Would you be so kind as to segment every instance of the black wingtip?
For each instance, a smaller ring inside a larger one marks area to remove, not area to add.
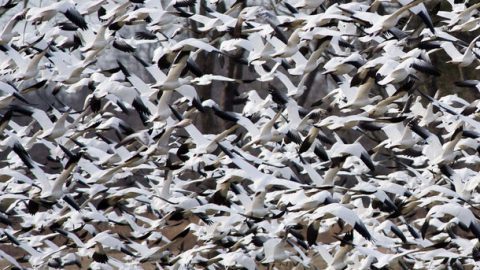
[[[391,226],[391,231],[398,237],[402,240],[403,243],[406,243],[407,241],[407,240],[405,236],[401,230],[396,226],[394,225]]]
[[[92,259],[96,262],[104,264],[108,262],[109,259],[107,255],[103,253],[95,252],[94,252],[92,256]]]
[[[432,21],[431,18],[428,13],[426,14],[422,11],[418,13],[418,16],[422,19],[425,24],[430,30],[434,35],[435,33],[435,29]]]
[[[419,62],[421,63],[414,63],[412,64],[412,68],[423,73],[435,76],[437,77],[441,75],[441,74],[438,68],[427,62],[423,61]]]
[[[127,249],[123,247],[121,247],[120,250],[122,252],[125,254],[134,258],[135,258],[139,257]]]
[[[80,207],[74,200],[74,199],[67,195],[66,194],[63,198],[63,200],[67,203],[74,209],[77,211],[80,211]]]
[[[172,112],[177,120],[179,121],[183,120],[183,117],[173,106],[169,105],[169,107]]]
[[[429,227],[429,220],[430,219],[426,218],[424,223],[423,224],[421,228],[421,235],[424,240],[427,233],[427,231]]]
[[[222,119],[226,121],[237,123],[239,121],[238,117],[233,114],[234,113],[224,111],[219,109],[217,106],[212,106],[212,108],[215,114],[216,115]]]
[[[71,152],[71,151],[61,144],[59,144],[59,146],[63,152],[67,155],[70,160],[72,158],[76,155]]]
[[[406,225],[408,230],[412,236],[413,237],[416,239],[419,239],[420,237],[416,231],[411,225],[407,224]]]
[[[478,84],[479,85],[480,85],[480,81],[478,80],[465,80],[463,81],[455,81],[454,84],[459,87],[471,88],[476,89]]]
[[[173,237],[171,241],[173,241],[177,239],[185,238],[188,234],[190,231],[190,227],[187,227],[187,228],[178,234],[174,237]]]
[[[21,244],[17,239],[17,238],[6,231],[4,231],[5,236],[7,237],[9,241],[18,246],[22,245]]]
[[[273,101],[278,104],[283,106],[288,103],[288,98],[282,93],[277,89],[272,86],[269,90],[270,95],[271,93],[272,99]]]
[[[232,152],[220,143],[218,143],[219,148],[229,157],[232,158],[234,158],[234,156]]]
[[[356,222],[354,226],[354,229],[361,235],[366,239],[369,241],[372,240],[372,236],[371,235],[368,231],[364,224],[359,222]]]
[[[87,30],[88,28],[88,27],[87,23],[83,17],[76,9],[72,8],[69,8],[64,14],[69,20],[83,30]]]
[[[117,64],[120,70],[121,70],[125,77],[130,77],[130,74],[128,70],[121,62],[122,61],[117,60]]]
[[[424,128],[420,127],[418,124],[418,118],[415,118],[410,121],[409,121],[407,125],[411,128],[411,130],[421,137],[421,138],[425,140],[426,139],[430,136],[429,132]]]
[[[82,152],[78,152],[78,153],[72,155],[69,159],[65,165],[65,167],[66,169],[72,166],[76,166],[76,165],[80,160],[82,157]]]
[[[472,232],[477,238],[478,239],[480,240],[480,225],[478,223],[472,222],[469,227],[469,228]]]
[[[317,240],[318,234],[318,229],[315,225],[313,221],[307,228],[307,243],[311,246],[315,245]]]
[[[314,148],[314,152],[317,156],[318,157],[323,161],[328,161],[329,159],[329,157],[325,149],[322,145],[318,144],[316,144]]]
[[[123,40],[116,39],[113,43],[113,47],[119,50],[127,53],[131,53],[135,52],[136,49],[125,41]]]
[[[364,163],[370,170],[370,171],[375,172],[375,166],[370,156],[366,153],[362,153],[360,157],[360,158]]]
[[[19,142],[15,142],[13,146],[13,150],[20,158],[29,169],[35,168],[34,167],[33,162],[30,157],[28,153],[25,149]]]
[[[290,12],[290,13],[294,14],[298,14],[298,10],[290,4],[289,3],[285,1],[286,2],[283,2],[285,6]]]
[[[175,0],[175,3],[173,5],[174,8],[191,7],[192,7],[196,4],[196,0]]]
[[[312,140],[311,135],[308,135],[302,142],[299,148],[298,153],[301,154],[305,152],[309,149],[312,144]]]
[[[149,40],[153,40],[157,39],[157,36],[154,34],[150,32],[146,31],[138,31],[136,32],[135,33],[135,37],[136,39]]]

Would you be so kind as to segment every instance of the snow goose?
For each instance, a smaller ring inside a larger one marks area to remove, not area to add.
[[[52,184],[49,180],[44,183],[49,185],[43,186],[41,191],[40,200],[43,202],[51,203],[55,203],[61,198],[65,196],[65,191],[63,187],[67,181],[70,177],[72,172],[76,167],[81,157],[81,154],[78,154],[71,157],[65,165],[64,169]]]
[[[299,184],[295,182],[283,179],[280,179],[270,174],[263,173],[251,164],[244,160],[244,158],[235,152],[219,143],[219,146],[225,154],[229,157],[231,161],[245,173],[245,178],[250,180],[253,182],[252,189],[257,192],[263,191],[272,186],[282,186],[287,188],[294,189],[299,188]]]
[[[441,218],[447,215],[453,216],[455,222],[464,227],[469,229],[476,237],[480,239],[480,225],[477,219],[470,209],[458,204],[454,203],[445,203],[447,204],[437,205],[433,206],[428,212],[423,225],[421,229],[422,237],[425,238],[429,225],[431,218]]]
[[[266,193],[264,190],[255,193],[251,205],[247,208],[245,212],[245,216],[253,218],[258,218],[262,219],[267,215],[269,211],[267,207],[265,207],[265,201]]]
[[[457,155],[454,151],[457,144],[463,135],[463,124],[459,125],[451,135],[450,140],[442,145],[441,141],[437,135],[430,133],[426,128],[420,127],[415,119],[409,122],[408,124],[412,131],[417,134],[426,141],[428,145],[423,148],[422,152],[429,160],[431,164],[448,164],[452,163]]]
[[[399,269],[407,267],[407,269],[409,265],[405,259],[409,254],[417,253],[421,253],[423,251],[434,250],[438,251],[438,249],[446,245],[445,243],[441,242],[440,243],[431,245],[431,244],[425,247],[414,249],[409,249],[402,252],[388,253],[381,252],[376,249],[370,247],[366,247],[358,245],[355,246],[359,252],[371,259],[368,266],[371,268],[376,267],[374,268],[380,269],[383,267],[387,267],[395,269]]]
[[[110,258],[108,254],[106,249],[114,251],[119,251],[123,253],[132,257],[136,257],[136,255],[131,251],[129,246],[118,239],[118,236],[116,236],[107,230],[97,234],[86,242],[83,247],[80,248],[80,252],[92,255],[92,259],[97,260],[101,263],[109,262]],[[95,247],[93,251],[90,248]]]
[[[275,58],[279,57],[286,58],[293,56],[294,54],[298,52],[298,45],[299,47],[301,41],[300,36],[300,34],[301,28],[298,28],[291,34],[288,40],[287,44],[283,45],[284,46],[280,49],[275,51],[275,53],[270,57]],[[274,42],[274,39],[270,40]]]
[[[440,11],[438,12],[438,16],[443,17],[449,19],[448,21],[448,25],[446,26],[451,27],[457,25],[462,24],[470,20],[474,15],[478,14],[478,8],[480,7],[480,3],[476,3],[468,6],[467,5],[466,3],[462,3],[457,5],[453,4],[452,7],[452,11],[448,12],[449,11]]]
[[[143,263],[151,261],[156,261],[161,260],[168,256],[170,253],[169,249],[173,246],[184,240],[187,235],[188,235],[190,231],[190,227],[183,230],[175,236],[165,244],[159,247],[148,248],[144,245],[133,242],[128,246],[134,249],[139,253],[139,261]]]
[[[33,107],[25,106],[15,106],[11,107],[12,111],[20,113],[27,116],[31,117],[40,125],[42,130],[36,136],[40,138],[47,138],[53,140],[59,138],[63,136],[67,133],[69,125],[66,126],[67,118],[71,115],[65,111],[54,123],[52,121],[45,111]]]
[[[86,54],[83,63],[89,63],[95,60],[95,57],[108,45],[115,39],[114,35],[111,33],[107,33],[107,28],[111,21],[108,21],[100,27],[96,33],[92,31],[87,31],[81,32],[81,37],[86,43],[84,47],[82,47],[80,51]]]
[[[0,96],[0,109],[6,108],[7,107],[16,99],[17,99],[25,103],[25,104],[29,104],[29,103],[19,92],[16,88],[14,84],[4,83],[6,82],[0,82],[1,92],[5,95]],[[11,117],[12,110],[8,110],[4,115],[4,116],[8,117],[2,120],[4,121]],[[0,130],[4,130],[1,127]]]
[[[420,117],[420,121],[418,124],[421,126],[427,126],[434,122],[438,121],[438,119],[444,114],[440,111],[434,113],[433,105],[432,103],[428,103],[425,109],[420,103],[421,97],[417,97],[414,103],[411,107],[410,109],[412,113],[416,116]]]
[[[45,248],[42,253],[39,251],[26,241],[21,241],[13,235],[13,233],[10,229],[2,230],[2,234],[6,236],[6,238],[16,246],[28,253],[29,257],[28,261],[32,266],[37,267],[42,266],[46,262],[47,262],[50,257],[56,253],[60,252],[61,250],[65,249],[65,246],[61,247],[55,246],[56,247],[51,249]]]
[[[381,33],[390,29],[396,26],[398,22],[405,12],[411,8],[417,6],[425,0],[416,0],[411,2],[406,5],[402,6],[391,14],[386,15],[382,16],[376,13],[366,12],[354,11],[352,17],[360,20],[366,22],[372,26],[365,30],[368,34],[376,34]]]
[[[172,44],[171,45],[166,47],[164,53],[168,54],[177,52],[182,51],[188,52],[193,51],[191,52],[197,53],[201,51],[209,52],[210,53],[219,52],[219,50],[207,42],[201,39],[192,38],[188,38]]]
[[[461,24],[457,24],[452,27],[450,31],[454,32],[458,31],[459,32],[472,32],[476,30],[480,27],[480,18],[476,17],[478,18],[472,18],[465,22]]]
[[[252,43],[252,49],[249,54],[247,58],[249,64],[255,64],[253,65],[262,64],[266,62],[264,61],[271,59],[271,55],[275,53],[275,49],[271,42],[269,42],[269,40],[264,44],[262,36],[259,34],[255,34],[255,33],[248,36],[248,40]],[[281,43],[281,40],[277,40],[278,43]],[[272,37],[271,39],[276,39],[276,37]]]
[[[78,11],[83,15],[88,15],[98,11],[105,3],[106,5],[107,0],[95,0],[95,1],[80,3],[77,6]]]
[[[328,268],[326,269],[338,270],[336,269],[341,269],[347,266],[347,254],[353,250],[354,249],[353,240],[353,231],[352,231],[345,233],[344,237],[340,240],[340,247],[335,253],[331,261],[327,262],[328,264]]]
[[[213,152],[217,149],[218,145],[216,145],[220,142],[237,128],[239,127],[235,125],[228,129],[217,135],[212,139],[209,138],[200,132],[192,122],[184,119],[182,115],[172,107],[170,106],[174,114],[177,119],[182,120],[176,125],[182,126],[189,135],[195,145],[192,154],[197,155],[208,154]]]
[[[74,84],[80,81],[82,78],[88,76],[83,71],[90,65],[94,62],[86,63],[81,61],[74,56],[60,51],[56,51],[51,53],[49,60],[54,64],[55,68],[58,73],[55,75],[53,80],[67,84]]]
[[[157,82],[156,84],[152,85],[152,87],[157,88],[161,91],[170,90],[174,90],[179,87],[184,85],[190,83],[192,77],[188,75],[185,79],[180,77],[182,72],[186,66],[190,53],[189,51],[180,51],[177,55],[164,81]]]
[[[314,151],[318,156],[321,159],[325,161],[329,159],[327,154],[323,146],[316,140],[318,135],[319,135],[320,130],[318,127],[314,126],[311,129],[308,134],[302,142],[299,148],[298,153],[301,154],[309,150],[312,146],[313,144]]]
[[[296,63],[295,68],[287,70],[292,75],[303,75],[308,74],[316,69],[324,59],[321,56],[329,45],[329,40],[331,40],[331,36],[326,38],[322,39],[320,44],[319,44],[317,49],[311,53],[306,63],[304,57],[298,57],[297,58],[298,54],[293,55],[292,58]]]
[[[395,225],[392,221],[388,220],[386,220],[380,224],[375,230],[381,231],[385,233],[386,234],[391,232],[395,234],[398,238],[400,238],[403,243],[407,243],[407,239],[405,235],[399,227]]]
[[[349,87],[345,84],[341,84],[340,88],[347,100],[345,104],[340,104],[339,108],[345,111],[360,109],[377,101],[382,99],[382,96],[369,97],[370,91],[375,84],[375,78],[371,77],[367,77],[363,83],[357,87]]]
[[[419,16],[420,16],[423,21],[433,34],[434,33],[435,33],[434,25],[426,7],[424,3],[421,3],[417,5],[410,8],[410,11]],[[412,0],[398,0],[398,2],[404,6],[409,4],[410,3],[414,1]]]
[[[12,39],[14,37],[19,35],[19,33],[13,30],[17,23],[23,19],[28,9],[24,9],[24,10],[18,13],[11,18],[0,33],[0,46],[7,45]]]
[[[292,5],[296,8],[309,9],[316,9],[321,5],[323,4],[324,0],[303,0],[301,1],[296,2]]]
[[[401,122],[399,123],[393,123],[385,125],[382,129],[385,133],[387,135],[387,139],[383,143],[387,148],[391,148],[408,149],[412,147],[417,143],[419,139],[413,136],[412,131],[408,125],[406,126]]]
[[[323,119],[318,123],[313,125],[317,127],[317,128],[326,127],[331,130],[343,129],[349,129],[353,128],[357,126],[362,122],[371,122],[375,121],[375,119],[362,115],[351,115],[341,116],[331,115]]]
[[[217,258],[221,260],[221,264],[225,267],[229,268],[234,267],[242,267],[248,270],[255,270],[257,266],[256,261],[255,263],[254,258],[252,258],[239,250],[237,250],[233,252],[229,252],[225,254],[220,254],[216,257],[213,259]]]
[[[99,9],[104,8],[103,12],[104,12],[101,16],[99,12],[99,19],[102,21],[110,21],[111,19],[112,23],[114,19],[123,15],[127,12],[129,7],[135,2],[133,1],[126,1],[122,3],[110,2],[105,3],[108,5],[102,5]]]
[[[274,128],[275,123],[281,115],[281,111],[278,111],[272,118],[266,122],[260,130],[250,128],[248,130],[252,140],[241,149],[247,149],[254,145],[256,145],[271,142],[275,142],[279,141],[283,138],[283,134],[281,134],[278,130]]]
[[[455,85],[459,87],[471,88],[476,90],[480,92],[480,80],[465,80],[463,81],[457,81],[456,80]]]
[[[190,15],[189,20],[191,20],[197,22],[203,25],[203,26],[195,28],[197,29],[195,30],[202,32],[206,32],[212,30],[213,28],[217,28],[218,30],[218,27],[223,25],[220,19],[218,18],[211,18],[199,14],[195,14],[191,16]]]
[[[449,62],[457,65],[460,67],[466,67],[472,64],[477,58],[475,54],[474,50],[476,47],[476,43],[480,37],[480,36],[477,36],[477,37],[473,39],[465,50],[463,54],[459,52],[459,50],[455,47],[453,43],[449,41],[445,41],[440,44],[441,48],[448,54],[451,59]]]
[[[351,144],[345,144],[341,138],[334,132],[334,136],[337,138],[337,142],[328,150],[329,155],[332,159],[341,157],[350,156],[354,156],[362,160],[363,162],[372,172],[375,171],[375,165],[372,160],[370,156],[363,146],[359,142],[360,138],[356,139],[358,140]]]
[[[395,66],[392,66],[393,70],[389,71],[383,79],[378,82],[378,84],[383,85],[391,83],[397,83],[401,82],[410,77],[417,78],[415,74],[417,70],[423,73],[438,76],[440,75],[437,69],[430,63],[424,60],[416,58],[407,58],[399,64]],[[383,76],[386,73],[381,69],[376,73]]]
[[[18,52],[13,49],[13,48],[8,50],[7,53],[14,61],[18,68],[15,75],[15,80],[20,81],[28,80],[33,78],[39,74],[41,68],[39,64],[49,50],[48,46],[33,56],[31,60],[27,60]]]
[[[373,240],[372,236],[362,221],[353,210],[350,209],[341,204],[337,203],[332,203],[327,205],[317,208],[312,214],[308,215],[308,219],[312,222],[316,220],[324,218],[329,215],[337,217],[341,219],[351,226],[361,235],[368,240]]]
[[[356,68],[361,67],[366,61],[359,53],[355,52],[350,55],[346,57],[332,57],[329,61],[325,63],[324,67],[325,71],[321,74],[328,74],[333,73],[337,75],[341,75],[346,74],[352,71]]]
[[[276,262],[282,262],[290,258],[291,254],[290,255],[288,251],[288,246],[287,239],[273,238],[268,239],[263,245],[264,255],[265,256],[263,260],[262,259],[262,263],[267,263],[271,265],[273,268],[273,264],[274,266]]]
[[[303,75],[300,81],[297,86],[294,85],[289,77],[283,73],[278,71],[277,70],[274,74],[275,78],[276,77],[286,86],[287,90],[287,95],[293,97],[297,98],[301,96],[304,92],[306,88],[305,83],[308,78],[307,74]]]
[[[83,17],[75,7],[76,4],[72,1],[61,1],[63,2],[54,3],[42,8],[32,8],[28,11],[27,16],[27,20],[31,21],[32,23],[36,23],[45,21],[49,21],[51,19],[55,16],[57,12],[64,14],[67,18],[81,29],[86,30],[87,28],[87,23]]]
[[[193,123],[190,119],[185,119],[176,123],[172,123],[171,118],[167,118],[167,125],[163,131],[152,139],[158,141],[149,145],[147,149],[143,153],[144,155],[159,154],[168,154],[170,148],[168,144],[171,134],[175,129],[180,127],[185,128]]]

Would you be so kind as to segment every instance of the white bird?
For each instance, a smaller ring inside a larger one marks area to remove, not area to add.
[[[51,4],[42,8],[31,8],[27,13],[27,19],[33,23],[36,23],[51,20],[58,12],[62,13],[71,21],[81,29],[86,30],[87,28],[87,24],[85,20],[75,7],[75,3],[72,1],[64,1]]]
[[[349,87],[344,84],[340,85],[340,88],[347,100],[346,103],[339,105],[340,109],[345,109],[349,110],[362,108],[375,102],[382,99],[382,96],[369,97],[370,91],[375,84],[375,78],[369,76],[362,84],[357,87]]]
[[[26,59],[16,51],[12,49],[8,50],[7,53],[14,61],[18,68],[15,75],[15,80],[20,81],[28,80],[33,78],[39,74],[41,68],[39,65],[41,60],[43,59],[49,48],[47,47],[33,56],[31,60]]]
[[[152,85],[152,87],[157,88],[161,91],[170,90],[174,90],[178,88],[191,82],[192,78],[190,75],[184,78],[180,77],[182,72],[187,65],[187,61],[189,57],[189,51],[180,51],[177,55],[168,73],[166,78],[162,81],[157,82],[156,84]]]
[[[25,9],[13,16],[7,23],[3,29],[0,33],[0,46],[7,45],[12,39],[20,34],[16,31],[12,31],[17,24],[20,21],[24,18],[25,14],[28,10],[29,9]]]
[[[442,144],[436,134],[431,133],[426,129],[421,127],[417,124],[415,120],[411,120],[408,125],[411,129],[426,141],[428,145],[423,148],[422,152],[429,160],[431,164],[448,164],[454,161],[458,153],[455,152],[455,147],[462,137],[463,133],[463,124],[459,125],[450,136],[450,140],[442,145]]]
[[[315,9],[319,7],[319,6],[323,4],[324,0],[302,0],[300,1],[296,1],[294,5],[294,7],[298,8],[311,9]]]
[[[361,235],[368,240],[373,240],[372,236],[362,221],[357,215],[354,211],[338,203],[332,203],[327,205],[319,207],[320,208],[315,209],[313,213],[308,216],[308,219],[312,221],[322,218],[328,214],[332,215],[341,219],[351,226]]]
[[[364,30],[369,34],[378,34],[388,30],[396,26],[398,22],[404,15],[408,10],[418,5],[425,0],[415,0],[395,10],[393,13],[382,16],[375,12],[348,10],[342,7],[342,10],[353,14],[352,17],[360,20],[366,22],[372,26]]]
[[[280,179],[270,174],[263,173],[246,161],[239,155],[234,152],[230,149],[223,145],[223,143],[219,143],[219,145],[222,150],[230,159],[233,163],[243,171],[245,178],[253,182],[252,186],[254,191],[263,191],[267,188],[275,185],[284,187],[294,189],[299,187],[299,183],[284,179]]]
[[[281,262],[285,260],[290,256],[289,252],[287,252],[287,243],[286,239],[272,238],[263,243],[263,247],[265,258],[261,261],[264,263],[270,263]]]
[[[110,22],[110,21],[105,24],[101,26],[96,33],[88,31],[81,32],[81,38],[87,43],[79,50],[86,54],[83,63],[89,63],[95,60],[96,56],[114,40],[112,33],[107,32],[107,28]]]
[[[370,155],[368,153],[365,149],[358,141],[361,137],[355,142],[351,144],[346,144],[341,140],[335,132],[334,134],[338,141],[329,149],[328,153],[331,158],[349,156],[354,156],[362,160],[365,165],[372,171],[375,171],[375,165],[371,159]]]
[[[433,206],[428,212],[421,230],[422,232],[422,236],[425,237],[429,226],[429,222],[430,222],[432,218],[441,218],[447,215],[454,217],[454,222],[459,223],[470,230],[478,239],[480,236],[480,225],[477,219],[471,211],[471,210],[461,205],[454,203],[445,203],[445,204]]]
[[[408,149],[412,147],[417,143],[419,139],[413,136],[413,134],[409,126],[405,126],[402,122],[398,123],[393,123],[385,125],[382,129],[388,137],[382,144],[385,144],[385,147],[390,148]]]
[[[301,46],[301,42],[300,33],[301,29],[299,28],[298,28],[291,34],[288,40],[287,44],[283,45],[280,49],[277,49],[273,55],[270,56],[273,58],[280,57],[285,58],[293,56],[294,54],[298,52],[298,46]],[[270,42],[276,41],[277,40],[272,38]],[[275,42],[274,46],[279,42]]]
[[[457,65],[460,67],[466,67],[472,64],[477,58],[475,54],[474,50],[476,47],[476,43],[480,37],[480,36],[477,36],[477,37],[473,39],[465,50],[463,54],[459,52],[459,50],[455,47],[453,43],[448,41],[442,42],[440,46],[441,46],[444,51],[449,55],[451,59],[449,62]]]

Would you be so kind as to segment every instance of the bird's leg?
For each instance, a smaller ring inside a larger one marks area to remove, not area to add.
[[[460,79],[462,81],[466,80],[464,78],[463,68],[461,66],[457,66],[458,68]]]

